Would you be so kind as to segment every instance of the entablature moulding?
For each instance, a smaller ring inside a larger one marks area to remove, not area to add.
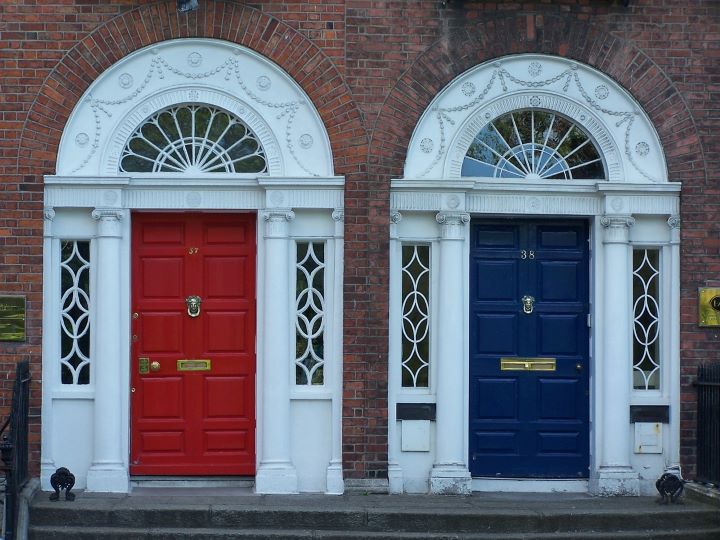
[[[568,184],[541,182],[534,183],[525,181],[514,182],[467,179],[446,180],[410,179],[398,179],[391,182],[391,209],[398,212],[409,211],[428,212],[451,211],[480,214],[556,215],[579,216],[592,216],[608,214],[675,215],[679,213],[679,202],[681,183],[639,184],[592,182]]]
[[[212,175],[191,178],[165,177],[155,174],[150,176],[79,177],[50,175],[45,177],[45,206],[59,208],[98,207],[136,209],[209,210],[257,210],[265,208],[326,209],[333,210],[343,206],[344,178],[336,176],[304,178],[268,177],[239,178],[235,175]]]

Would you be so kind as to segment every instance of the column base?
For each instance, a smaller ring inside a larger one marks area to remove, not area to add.
[[[590,494],[601,496],[640,496],[640,486],[639,475],[630,467],[602,467],[597,470],[596,474],[590,478],[589,485]]]
[[[107,463],[109,464],[94,464],[87,470],[86,491],[89,492],[129,493],[129,479],[128,470],[121,464]]]
[[[40,477],[40,482],[41,490],[46,491],[52,491],[53,489],[50,483],[50,476],[56,472],[57,468],[54,462],[41,462]],[[84,489],[84,485],[77,485],[81,483],[76,480],[76,487]]]
[[[340,462],[332,462],[332,460],[327,469],[326,478],[326,494],[333,494],[340,495],[344,493],[344,485],[342,465]]]
[[[470,471],[463,465],[435,465],[432,470],[430,476],[430,493],[439,494],[469,495],[472,489]]]
[[[294,494],[298,493],[298,483],[296,470],[290,462],[266,464],[261,463],[256,474],[255,481],[255,492],[259,494]]]
[[[394,494],[402,494],[404,491],[404,484],[402,468],[396,464],[390,464],[388,467],[388,482],[389,486],[388,489],[389,493]]]

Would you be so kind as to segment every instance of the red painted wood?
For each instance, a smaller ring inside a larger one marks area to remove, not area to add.
[[[255,217],[247,214],[138,214],[133,215],[132,246],[132,311],[138,315],[132,319],[131,398],[131,475],[255,475]],[[198,372],[176,371],[179,359],[210,359],[212,370]],[[185,300],[190,294],[202,297],[200,317],[192,318],[188,315]],[[143,374],[139,373],[139,357],[160,362],[160,371]]]

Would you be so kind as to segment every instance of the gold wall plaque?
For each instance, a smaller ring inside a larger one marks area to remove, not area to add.
[[[26,300],[24,296],[0,296],[0,341],[24,341],[26,336],[25,330],[26,312]]]
[[[532,357],[528,358],[520,357],[502,357],[500,361],[502,371],[556,371],[556,358],[546,358]]]
[[[711,327],[720,326],[720,287],[699,287],[699,326]]]
[[[177,360],[177,371],[211,371],[211,360],[207,359],[184,359],[182,360]]]

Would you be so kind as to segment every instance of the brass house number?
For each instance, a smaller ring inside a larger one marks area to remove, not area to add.
[[[699,326],[710,327],[720,326],[720,288],[714,287],[701,287],[699,290]]]

